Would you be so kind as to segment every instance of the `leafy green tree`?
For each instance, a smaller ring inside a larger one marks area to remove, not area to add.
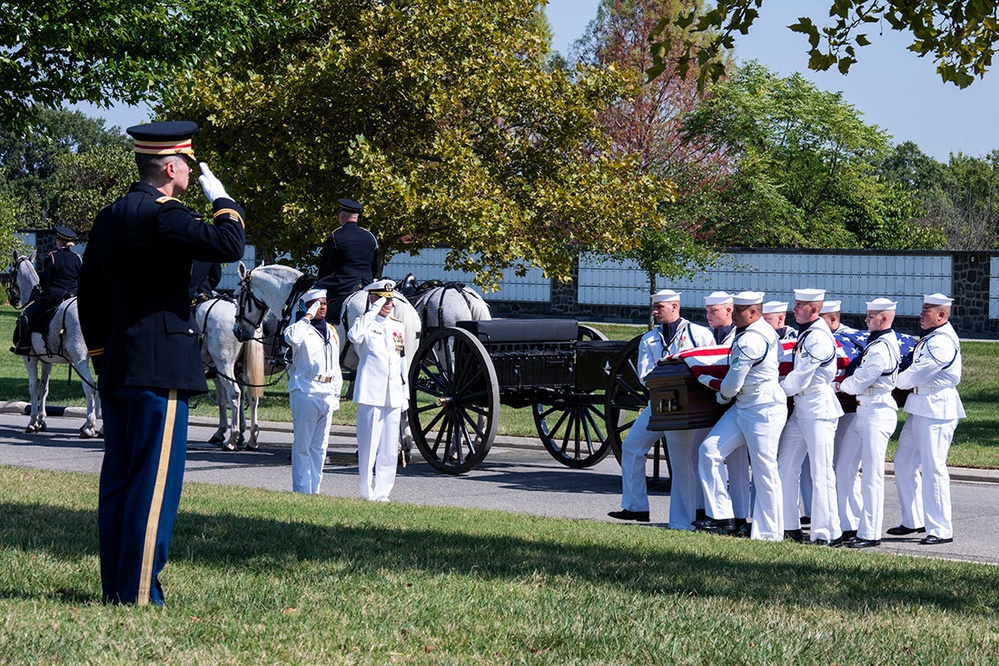
[[[1,178],[0,179],[0,266],[9,266],[13,249],[23,249],[15,231],[20,227],[25,226],[26,212],[22,202],[11,193]],[[3,175],[3,168],[0,166],[0,177]]]
[[[539,266],[550,276],[568,278],[577,249],[615,251],[634,243],[636,228],[659,220],[658,204],[671,191],[663,179],[642,173],[637,157],[615,151],[595,120],[628,86],[621,72],[582,65],[569,71],[548,66],[549,37],[535,0],[497,0],[488,4],[458,0],[414,0],[404,3],[323,1],[313,4],[317,22],[232,58],[222,67],[195,70],[167,90],[162,104],[169,117],[187,117],[203,123],[197,149],[247,209],[249,237],[260,247],[288,253],[301,268],[313,267],[317,248],[335,225],[336,198],[350,196],[366,204],[362,222],[378,236],[384,255],[436,246],[452,247],[446,265],[476,271],[480,285],[494,285],[504,267]]]
[[[964,88],[983,76],[991,65],[999,35],[999,1],[989,0],[830,0],[828,12],[829,23],[819,26],[808,16],[803,16],[788,29],[808,36],[808,68],[824,72],[834,66],[845,75],[858,58],[857,47],[867,46],[887,26],[892,30],[910,33],[912,41],[908,48],[922,57],[930,55],[942,80]],[[721,50],[734,48],[734,33],[747,34],[763,7],[763,0],[719,0],[713,9],[707,12],[691,11],[675,16],[666,13],[650,37],[655,64],[648,70],[651,79],[673,66],[682,74],[695,64],[701,66],[700,81],[717,80],[724,71],[724,66],[714,61]],[[682,57],[674,58],[672,54],[677,43],[682,49]],[[672,24],[685,30],[679,33],[666,30]],[[706,42],[701,38],[707,34],[709,38]]]
[[[916,210],[902,190],[879,181],[874,167],[889,150],[888,135],[875,126],[865,124],[853,107],[843,101],[841,95],[821,91],[798,74],[785,78],[776,77],[754,60],[743,67],[727,82],[714,87],[715,94],[687,117],[686,130],[688,137],[708,141],[718,149],[724,148],[738,159],[733,173],[719,188],[716,202],[701,229],[719,245],[778,247],[927,247],[941,239],[923,234],[916,225],[905,226]]]

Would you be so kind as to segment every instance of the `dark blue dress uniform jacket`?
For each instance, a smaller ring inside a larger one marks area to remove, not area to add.
[[[349,295],[360,287],[373,281],[378,269],[377,249],[379,245],[373,234],[355,223],[348,223],[337,229],[329,236],[323,247],[317,273],[317,285],[329,290],[328,298]]]
[[[63,301],[66,297],[76,294],[81,268],[81,257],[68,247],[64,247],[49,253],[44,264],[39,284],[44,295],[49,296],[54,300]]]
[[[242,258],[245,240],[242,209],[232,199],[220,198],[214,202],[213,224],[206,223],[180,202],[167,197],[147,183],[135,183],[126,195],[100,212],[90,233],[79,284],[79,315],[84,336],[92,355],[102,351],[98,385],[100,391],[125,387],[151,387],[200,393],[207,392],[199,350],[199,333],[191,311],[189,289],[193,260],[228,263]]]

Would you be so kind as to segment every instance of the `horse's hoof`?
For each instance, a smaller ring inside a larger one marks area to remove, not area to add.
[[[217,433],[211,437],[208,443],[211,444],[220,444],[225,440],[224,435]]]
[[[231,442],[226,442],[222,447],[223,450],[233,452],[231,451],[236,451],[236,446],[234,443],[230,441]]]
[[[259,449],[259,444],[255,441],[247,441],[246,445],[246,449],[249,451],[258,451]]]
[[[46,426],[45,422],[41,422],[37,427],[39,432],[43,432],[46,431]]]
[[[31,425],[27,426],[24,432],[27,434],[32,434],[36,433],[37,429],[34,425]]]
[[[84,426],[80,428],[80,438],[86,439],[93,438],[97,435],[95,431],[92,427]]]

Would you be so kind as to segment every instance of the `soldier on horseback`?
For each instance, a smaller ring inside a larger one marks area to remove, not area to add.
[[[67,227],[59,226],[54,228],[56,235],[56,249],[49,253],[43,263],[39,283],[31,295],[15,328],[13,353],[29,356],[32,352],[31,343],[31,332],[41,330],[44,318],[42,315],[55,308],[66,299],[76,295],[78,282],[83,259],[71,249],[77,234]]]
[[[338,228],[331,233],[323,246],[317,273],[318,278],[315,287],[327,290],[328,311],[337,317],[340,313],[343,302],[349,295],[373,281],[378,272],[378,242],[372,233],[356,224],[363,207],[360,203],[347,199],[339,199]]]

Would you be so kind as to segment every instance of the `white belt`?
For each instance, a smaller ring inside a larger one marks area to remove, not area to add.
[[[913,394],[920,395],[925,395],[934,394],[952,387],[932,386],[928,386],[926,387],[914,387],[912,390]]]
[[[827,384],[817,384],[805,388],[795,395],[795,397],[808,395],[821,393],[827,390],[831,391],[832,389],[831,385]]]
[[[747,394],[759,394],[763,388],[776,382],[771,381],[767,381],[753,384],[746,384],[739,390],[738,394],[742,395]]]
[[[304,376],[306,379],[320,383],[328,383],[333,382],[334,376],[330,375],[315,375],[311,373],[305,373]]]
[[[879,396],[888,394],[892,392],[892,389],[888,388],[878,388],[870,387],[861,391],[858,395],[871,396]]]

